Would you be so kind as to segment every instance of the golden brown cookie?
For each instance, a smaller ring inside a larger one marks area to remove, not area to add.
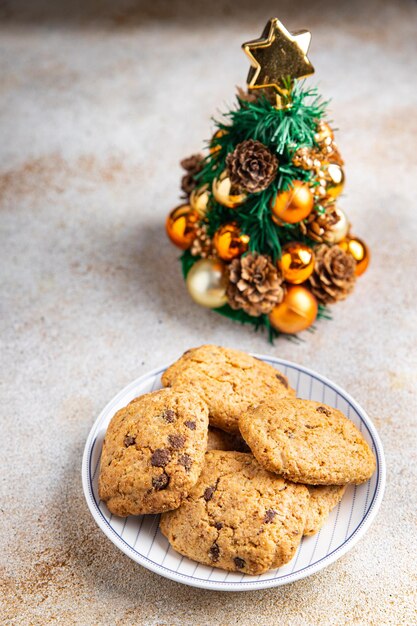
[[[177,552],[201,563],[231,571],[243,572],[249,574],[260,574],[270,569],[283,565],[292,559],[303,534],[309,499],[308,489],[304,486],[291,483],[263,469],[251,454],[221,451],[211,451],[206,454],[206,461],[201,475],[197,483],[178,509],[161,515],[160,529]]]
[[[202,468],[207,442],[208,410],[205,404],[195,392],[182,390],[163,389],[139,397],[115,414],[108,427],[103,445],[99,481],[99,495],[113,514],[123,516],[151,513],[157,513],[178,507],[198,479]]]
[[[250,452],[249,448],[240,435],[233,435],[219,429],[210,427],[208,431],[208,436],[207,451],[215,450],[228,451]]]
[[[263,402],[248,409],[240,418],[239,424],[242,435],[250,447],[254,455],[262,466],[295,482],[310,484],[339,485],[350,483],[359,484],[368,480],[373,474],[376,464],[374,455],[356,426],[339,411],[322,403],[293,398],[269,397]]]
[[[319,531],[325,523],[331,511],[341,500],[346,490],[347,485],[328,485],[312,486],[308,486],[310,498],[305,527],[303,534],[307,536],[313,535]]]
[[[209,420],[211,425],[232,433],[238,433],[238,423],[239,415],[248,408],[249,404],[258,403],[272,393],[283,396],[291,396],[295,394],[294,390],[289,387],[287,378],[280,372],[270,365],[243,352],[211,345],[203,346],[189,350],[176,362],[166,370],[162,377],[163,385],[169,387],[174,386],[187,389],[192,388],[198,391],[209,407]]]

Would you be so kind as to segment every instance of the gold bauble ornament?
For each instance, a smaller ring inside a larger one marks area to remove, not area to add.
[[[218,129],[214,134],[211,140],[209,150],[212,155],[220,151],[221,150],[221,146],[216,141],[227,133],[227,131],[223,129]]]
[[[335,163],[329,163],[326,167],[326,176],[327,181],[326,190],[326,195],[332,198],[336,198],[342,193],[344,186],[345,181],[345,177],[343,168],[339,165]]]
[[[166,220],[166,231],[169,238],[175,245],[184,250],[190,248],[196,235],[196,230],[199,219],[199,214],[194,210],[188,204],[184,204],[177,207],[171,211]]]
[[[314,136],[314,139],[317,144],[321,144],[325,142],[330,143],[334,139],[334,135],[333,131],[329,125],[325,122],[319,122],[317,127],[317,131]]]
[[[240,193],[235,191],[232,186],[227,170],[224,170],[220,176],[214,179],[212,186],[213,195],[220,204],[229,208],[236,208],[245,202],[247,195],[246,193]]]
[[[353,237],[348,237],[340,242],[339,245],[344,251],[349,253],[355,259],[356,263],[355,273],[357,277],[358,276],[362,275],[368,267],[370,260],[370,253],[369,249],[365,243],[361,239],[351,236]]]
[[[186,280],[186,285],[191,296],[196,303],[207,308],[219,308],[227,303],[226,286],[227,288],[227,280],[225,276],[224,267],[220,261],[215,259],[201,259],[194,264],[189,271]]]
[[[314,261],[315,259],[313,250],[308,246],[299,242],[292,242],[285,245],[282,250],[281,258],[279,262],[279,266],[282,272],[284,280],[292,284],[298,284],[302,283],[308,279],[314,270]]]
[[[348,233],[350,225],[346,215],[340,208],[336,207],[335,212],[339,218],[337,222],[327,230],[323,238],[325,242],[335,244],[340,242],[345,239]]]
[[[216,232],[213,239],[213,243],[219,258],[225,261],[230,261],[242,255],[248,248],[248,244],[250,239],[248,235],[241,233],[241,232],[237,224],[233,222],[233,223],[222,225]]]
[[[280,332],[288,334],[294,334],[306,329],[312,325],[317,317],[318,309],[318,303],[314,295],[305,287],[299,285],[295,285],[289,287],[283,301],[273,309],[269,316],[269,320],[272,327]]]
[[[207,183],[201,187],[197,188],[193,190],[190,196],[190,204],[193,209],[198,212],[199,216],[204,216],[206,212],[209,199],[210,195],[209,189]]]
[[[284,222],[293,224],[299,222],[307,217],[313,209],[314,203],[314,198],[308,184],[302,181],[296,180],[291,188],[285,191],[279,192],[271,204],[272,218],[275,223],[280,225]]]

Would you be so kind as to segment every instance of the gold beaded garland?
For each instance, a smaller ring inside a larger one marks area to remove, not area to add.
[[[320,121],[317,127],[317,131],[314,137],[316,143],[319,144],[326,143],[330,143],[334,139],[334,135],[333,131],[330,126],[326,122]]]

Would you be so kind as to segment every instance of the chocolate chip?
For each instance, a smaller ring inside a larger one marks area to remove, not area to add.
[[[271,523],[274,519],[278,512],[272,509],[267,509],[263,521],[265,523]]]
[[[170,480],[169,476],[165,473],[162,473],[161,475],[152,478],[152,484],[153,488],[157,491],[163,490],[167,488]]]
[[[187,470],[185,471],[189,471],[193,463],[193,461],[189,455],[185,454],[180,457],[179,456],[178,463],[181,465]]]
[[[194,421],[185,421],[184,423],[186,427],[190,429],[191,430],[195,430],[196,428],[196,422]]]
[[[175,419],[176,415],[173,409],[167,409],[163,414],[162,416],[165,421],[169,423],[173,423]]]
[[[126,435],[124,439],[124,443],[125,447],[128,447],[134,445],[136,440],[134,439],[136,438],[131,435]]]
[[[167,449],[156,449],[153,453],[151,457],[151,465],[155,467],[164,467],[168,464],[171,459],[171,452]]]
[[[211,547],[210,546],[209,554],[210,558],[214,561],[218,561],[220,553],[220,549],[217,543],[213,543]]]
[[[186,438],[182,435],[169,435],[168,437],[168,441],[172,448],[177,449],[179,449],[183,447],[185,443]]]
[[[320,406],[316,408],[316,410],[317,412],[322,413],[329,417],[331,414],[330,410],[323,406]]]
[[[207,502],[211,500],[216,489],[216,487],[215,486],[211,486],[206,488],[203,495],[204,498]]]
[[[245,560],[239,557],[235,557],[234,560],[235,565],[238,569],[242,569],[245,565]]]
[[[219,530],[223,528],[223,523],[221,522],[216,522],[214,525],[217,530]]]
[[[286,378],[280,373],[276,373],[276,377],[287,389],[288,387],[288,382]]]

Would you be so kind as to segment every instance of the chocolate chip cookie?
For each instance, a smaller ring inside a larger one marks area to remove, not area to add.
[[[341,501],[347,487],[346,485],[322,485],[318,486],[307,486],[310,494],[310,498],[305,527],[303,534],[307,536],[313,535],[319,531],[325,523],[331,510]]]
[[[263,469],[251,454],[235,452],[213,451],[207,453],[204,468],[197,483],[177,510],[164,513],[161,517],[160,528],[176,551],[201,563],[231,571],[253,574],[260,574],[272,568],[279,567],[292,559],[303,534],[309,501],[308,489],[304,486],[291,483]]]
[[[373,474],[376,464],[375,457],[367,443],[355,425],[338,410],[318,402],[293,398],[284,398],[275,396],[249,408],[240,418],[239,425],[242,435],[260,464],[267,469],[285,477],[291,481],[308,484],[341,485],[349,483],[359,484],[368,480]]]
[[[239,433],[238,424],[239,415],[254,403],[258,403],[269,395],[292,396],[296,393],[289,385],[286,377],[272,366],[241,351],[210,345],[206,345],[189,350],[163,374],[162,379],[164,386],[182,388],[194,388],[208,404],[210,425],[232,433]]]
[[[139,397],[115,414],[108,427],[103,445],[99,479],[99,495],[113,514],[123,516],[151,513],[157,513],[178,507],[198,479],[201,471],[207,446],[208,414],[207,406],[194,391],[163,389]]]

